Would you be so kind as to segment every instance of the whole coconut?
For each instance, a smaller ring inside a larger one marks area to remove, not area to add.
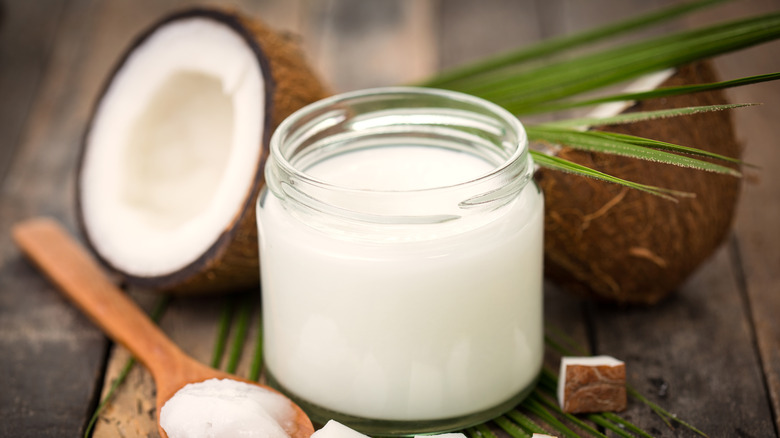
[[[628,180],[694,193],[696,197],[682,198],[675,202],[617,185],[545,169],[538,171],[537,178],[546,196],[545,219],[545,270],[548,278],[574,292],[616,303],[653,304],[677,289],[686,279],[723,241],[731,226],[740,187],[740,178],[624,157],[580,151],[563,147],[558,156]],[[735,138],[731,117],[727,110],[609,127],[601,130],[629,134],[694,147],[737,158],[741,148]],[[710,91],[637,103],[627,111],[648,111],[669,108],[728,103],[721,91]],[[718,81],[710,63],[701,62],[679,68],[662,86],[675,86]]]

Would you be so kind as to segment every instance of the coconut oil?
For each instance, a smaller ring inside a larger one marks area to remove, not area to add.
[[[274,135],[266,173],[267,190],[260,196],[258,207],[263,305],[265,362],[270,383],[294,399],[315,420],[323,421],[333,418],[363,432],[377,435],[437,432],[456,429],[487,420],[514,406],[529,392],[541,366],[543,347],[542,318],[542,250],[543,197],[531,177],[533,169],[523,128],[514,117],[490,103],[457,93],[414,88],[392,88],[363,91],[337,96],[305,108],[287,119]]]
[[[173,395],[161,409],[159,422],[169,438],[232,438],[238,436],[248,438],[290,438],[289,430],[294,430],[295,414],[291,403],[285,397],[268,389],[255,385],[230,379],[210,379],[205,381],[187,384]]]

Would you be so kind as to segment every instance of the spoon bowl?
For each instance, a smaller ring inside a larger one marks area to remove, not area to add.
[[[38,218],[19,223],[13,228],[13,238],[22,251],[56,284],[64,295],[70,299],[112,339],[123,346],[150,371],[156,385],[156,403],[158,426],[161,437],[168,438],[159,423],[161,408],[177,391],[187,384],[201,382],[212,378],[237,380],[259,386],[269,391],[278,392],[272,388],[208,367],[186,354],[164,334],[130,298],[113,284],[86,250],[57,222],[48,218]],[[294,420],[285,430],[291,438],[308,438],[313,432],[312,423],[302,409],[290,401],[295,414]]]

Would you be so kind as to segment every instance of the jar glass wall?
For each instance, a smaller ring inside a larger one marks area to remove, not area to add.
[[[533,167],[522,125],[510,114],[489,102],[454,92],[416,88],[382,88],[339,95],[305,107],[285,120],[273,136],[266,171],[266,187],[259,198],[257,211],[261,262],[265,364],[269,383],[288,395],[319,423],[333,418],[369,435],[403,435],[455,430],[487,420],[515,406],[531,390],[541,366],[543,350],[542,308],[543,196],[532,180]]]

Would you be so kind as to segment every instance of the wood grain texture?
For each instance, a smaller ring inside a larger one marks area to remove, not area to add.
[[[0,108],[0,182],[4,178],[12,160],[36,95],[55,42],[55,36],[61,21],[62,12],[65,7],[65,1],[54,0],[45,2],[0,2],[0,95],[4,101]],[[31,27],[37,31],[30,32]]]
[[[102,384],[107,344],[105,337],[82,315],[54,291],[52,286],[24,260],[10,240],[9,230],[14,222],[35,215],[50,215],[62,220],[73,232],[73,180],[77,153],[91,103],[117,54],[114,46],[116,34],[103,29],[101,3],[88,0],[69,1],[60,11],[55,2],[17,2],[39,6],[59,21],[50,43],[38,38],[40,44],[51,44],[47,58],[37,73],[39,80],[26,121],[21,124],[13,162],[0,188],[0,292],[0,341],[3,351],[13,353],[0,355],[0,373],[4,389],[0,403],[0,436],[78,436],[82,434]],[[39,31],[46,37],[45,20],[3,24],[32,35]],[[17,101],[2,99],[3,113]],[[16,18],[10,13],[3,18],[10,20]],[[24,82],[11,84],[24,88]]]
[[[235,315],[246,296],[232,297],[202,297],[175,297],[170,303],[160,323],[162,329],[184,352],[203,363],[210,364],[213,358],[213,348],[217,339],[217,327],[220,315],[226,306],[232,306],[234,319],[228,328],[226,349],[217,365],[220,369],[227,370],[229,354],[237,340],[238,326]],[[94,437],[140,436],[158,437],[154,402],[156,388],[149,372],[136,363],[131,369],[124,384],[119,387],[100,416],[93,433]],[[234,373],[242,377],[248,377],[253,359],[254,344],[259,332],[259,296],[248,302],[253,308],[249,322],[249,328],[241,348],[242,352]],[[102,397],[106,396],[111,385],[118,377],[130,358],[128,351],[116,345],[111,352],[106,373]],[[130,294],[149,310],[158,297],[145,291],[135,291]]]
[[[535,1],[494,0],[484,2],[477,2],[466,0],[451,0],[440,3],[438,10],[438,28],[437,37],[439,50],[437,54],[438,62],[438,69],[443,70],[514,49],[540,40],[544,37],[542,25],[539,19],[541,6]]]
[[[301,11],[301,34],[304,46],[312,58],[314,67],[336,93],[363,88],[408,84],[424,78],[435,70],[435,55],[436,47],[432,23],[434,2],[430,0],[406,0],[386,2],[367,2],[360,0],[330,0],[319,2],[309,2]]]
[[[743,160],[758,165],[759,169],[748,169],[736,218],[733,262],[737,267],[741,290],[752,323],[753,337],[763,368],[764,383],[772,406],[776,434],[780,435],[780,235],[777,228],[780,223],[780,174],[776,171],[780,166],[780,150],[777,146],[779,130],[777,122],[780,118],[780,83],[773,82],[727,90],[730,99],[735,102],[754,102],[763,104],[754,111],[735,111],[734,116],[738,139],[744,144]],[[780,71],[780,42],[776,41],[716,58],[714,62],[724,78],[734,78],[756,74]],[[754,0],[754,1],[727,4],[715,10],[694,16],[688,20],[691,25],[716,22],[723,16],[738,18],[763,13],[780,13],[779,2]]]
[[[769,406],[764,393],[761,367],[751,339],[751,329],[747,316],[748,311],[739,297],[736,274],[731,262],[728,247],[723,247],[710,262],[706,263],[678,293],[653,308],[623,308],[593,305],[591,309],[596,332],[596,353],[617,356],[626,362],[629,382],[650,399],[712,436],[770,436],[774,433]],[[693,432],[669,429],[642,404],[632,401],[627,414],[630,419],[659,437],[696,436]]]
[[[101,383],[106,347],[106,340],[92,324],[54,292],[52,287],[19,255],[8,234],[12,223],[33,214],[49,214],[63,219],[72,228],[72,192],[70,184],[82,124],[78,115],[86,112],[86,101],[78,98],[87,79],[80,69],[83,53],[79,51],[94,16],[84,13],[90,6],[88,1],[72,1],[61,14],[55,3],[37,5],[56,16],[59,22],[53,35],[48,33],[46,20],[28,22],[2,25],[34,33],[39,25],[43,36],[52,36],[52,40],[39,39],[39,43],[52,46],[40,71],[23,73],[38,81],[26,119],[20,119],[13,163],[2,182],[0,200],[0,321],[0,371],[3,389],[0,398],[0,435],[22,437],[77,436],[81,434]],[[4,99],[1,106],[14,105],[20,101]],[[22,81],[10,85],[24,89],[26,82]],[[5,19],[14,19],[10,13]]]

